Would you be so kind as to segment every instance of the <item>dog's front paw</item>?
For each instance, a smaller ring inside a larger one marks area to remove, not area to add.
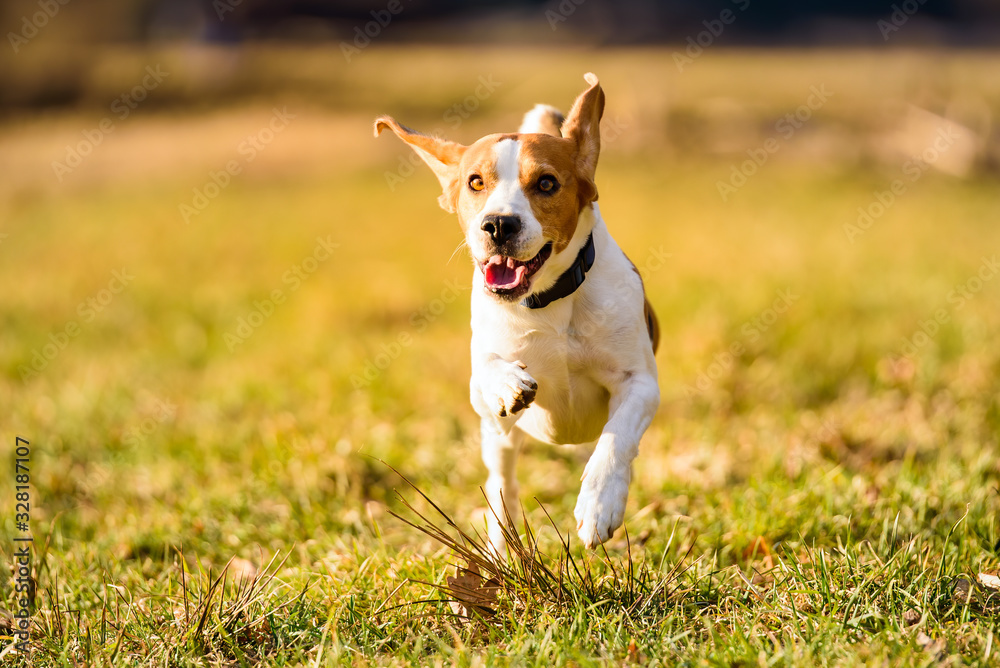
[[[627,467],[624,473],[602,470],[590,462],[585,472],[575,511],[578,534],[587,548],[593,548],[611,538],[615,530],[622,525],[627,502],[630,473]]]
[[[486,397],[487,403],[493,412],[499,417],[503,418],[514,415],[526,408],[534,401],[538,387],[537,381],[526,371],[526,365],[519,360],[512,363],[502,360],[498,360],[492,374],[495,381],[492,388],[493,397]]]

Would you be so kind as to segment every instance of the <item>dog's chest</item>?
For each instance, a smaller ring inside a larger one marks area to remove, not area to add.
[[[507,348],[498,354],[507,359],[524,361],[528,371],[538,383],[538,391],[534,403],[528,408],[518,424],[533,438],[553,444],[572,444],[589,442],[598,438],[608,417],[609,392],[596,380],[595,365],[601,365],[601,354],[594,341],[582,335],[575,326],[555,328],[533,329],[509,337],[498,347]]]

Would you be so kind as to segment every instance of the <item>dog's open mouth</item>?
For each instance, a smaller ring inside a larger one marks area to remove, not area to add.
[[[482,266],[486,287],[491,292],[508,299],[515,299],[528,291],[530,286],[530,279],[550,256],[552,251],[552,242],[547,242],[536,256],[526,261],[518,260],[514,258],[495,255],[484,262]]]

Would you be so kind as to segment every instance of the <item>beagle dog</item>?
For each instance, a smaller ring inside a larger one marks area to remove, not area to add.
[[[384,115],[375,120],[375,136],[387,127],[414,150],[437,176],[443,191],[438,203],[447,211],[457,213],[474,265],[471,305],[472,342],[471,403],[481,419],[482,457],[488,471],[486,493],[492,512],[487,513],[491,546],[501,555],[506,549],[500,524],[517,516],[519,490],[515,469],[518,453],[527,436],[551,444],[578,444],[592,447],[575,510],[578,534],[589,549],[609,539],[623,523],[633,459],[660,402],[655,356],[659,329],[638,271],[609,233],[598,208],[595,175],[600,149],[600,127],[606,97],[594,73],[584,77],[589,86],[575,101],[567,117],[552,107],[539,105],[527,113],[518,133],[490,134],[467,146],[419,133]]]

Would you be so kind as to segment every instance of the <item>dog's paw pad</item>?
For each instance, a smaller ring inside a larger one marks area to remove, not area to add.
[[[512,363],[504,363],[504,367],[498,370],[500,374],[496,399],[496,412],[499,417],[505,417],[516,414],[531,405],[535,398],[538,388],[538,384],[526,370],[526,366],[523,362],[517,361]]]

